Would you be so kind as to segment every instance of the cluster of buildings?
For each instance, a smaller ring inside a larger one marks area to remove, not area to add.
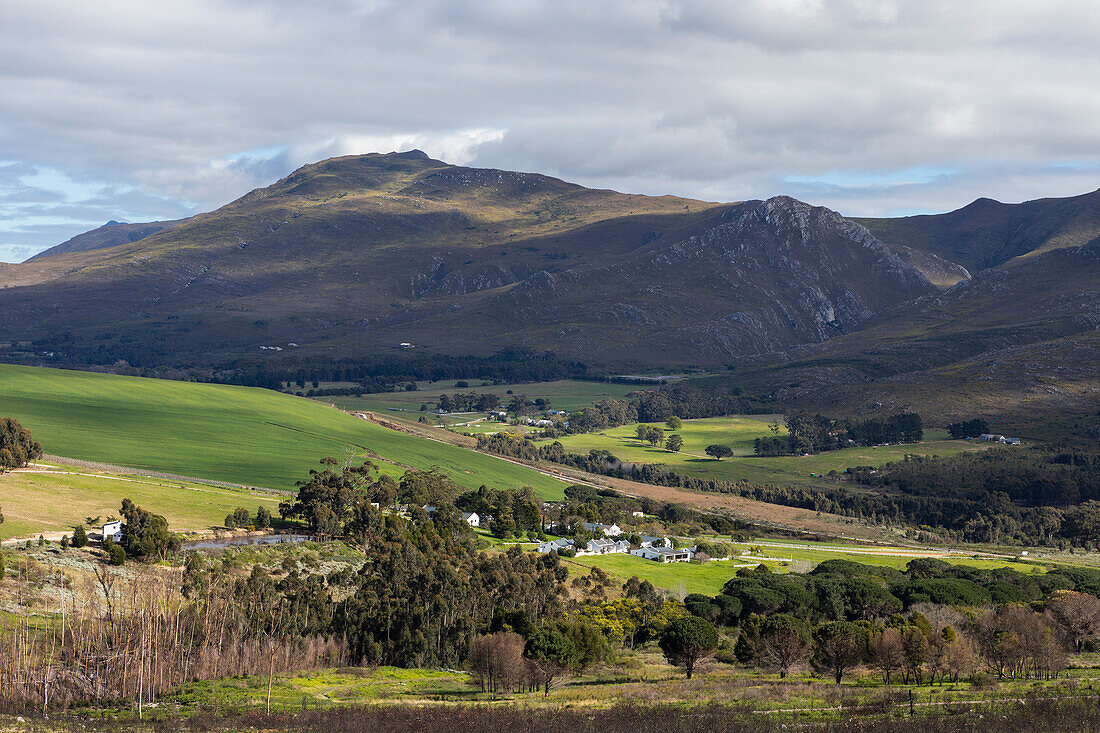
[[[1003,435],[984,433],[978,436],[979,440],[987,442],[993,442],[1006,445],[1017,445],[1021,442],[1019,438],[1013,437],[1007,437]]]
[[[461,519],[471,527],[476,528],[481,526],[483,522],[487,524],[493,520],[491,516],[482,517],[478,514],[473,512],[461,512]],[[430,516],[434,514],[436,510],[436,506],[425,505],[421,508]],[[372,506],[378,507],[373,502]],[[397,508],[401,510],[402,506]]]
[[[603,533],[604,537],[590,540],[582,547],[578,546],[573,538],[561,538],[542,543],[537,551],[545,554],[553,551],[570,550],[575,551],[577,555],[599,555],[616,553],[629,554],[648,560],[665,563],[674,562],[687,562],[694,558],[696,548],[673,548],[669,537],[639,536],[638,547],[634,548],[630,542],[620,538],[622,533],[618,525],[608,525],[597,523],[585,523],[585,529],[594,534]]]

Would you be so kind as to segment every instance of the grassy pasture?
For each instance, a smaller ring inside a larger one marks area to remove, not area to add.
[[[225,516],[238,507],[246,507],[253,515],[259,505],[265,506],[277,517],[277,505],[283,497],[238,488],[139,476],[126,476],[94,472],[87,469],[62,466],[50,471],[43,465],[43,472],[14,472],[0,475],[0,495],[6,522],[0,525],[0,538],[18,537],[57,531],[69,531],[87,516],[118,516],[122,498],[129,498],[146,509],[165,516],[174,531],[194,530],[223,525]]]
[[[776,572],[789,572],[795,562],[809,569],[829,559],[845,559],[862,564],[903,569],[917,555],[933,556],[953,564],[984,568],[1007,567],[1024,573],[1045,572],[1044,566],[1009,561],[1004,559],[979,557],[942,553],[924,553],[904,548],[869,548],[865,546],[848,546],[836,544],[780,543],[769,540],[760,540],[752,543],[729,543],[734,553],[733,559],[703,563],[659,563],[626,554],[590,555],[568,561],[584,567],[598,567],[621,582],[635,576],[656,586],[679,594],[700,593],[715,595],[741,566],[764,564]],[[742,551],[750,551],[750,556],[740,556]]]
[[[289,489],[325,456],[341,457],[348,451],[360,456],[381,456],[385,472],[400,473],[407,467],[424,469],[439,465],[459,484],[473,489],[483,483],[499,489],[530,485],[546,498],[560,498],[564,484],[532,470],[459,448],[386,429],[314,402],[262,389],[150,379],[0,364],[0,416],[14,416],[41,441],[47,453],[143,469],[272,488]]]
[[[684,439],[684,448],[677,453],[643,443],[635,437],[636,423],[608,429],[599,433],[571,435],[558,439],[569,452],[586,453],[593,449],[605,449],[624,461],[642,463],[664,463],[680,473],[727,480],[739,480],[780,485],[811,485],[817,482],[817,476],[859,465],[879,465],[903,459],[907,454],[947,456],[984,447],[971,442],[948,440],[945,431],[926,430],[926,440],[918,444],[850,448],[808,456],[757,457],[753,455],[753,440],[771,435],[769,424],[774,418],[757,416],[733,416],[726,417],[684,421],[681,429],[675,432]],[[728,445],[734,450],[734,457],[717,461],[704,454],[705,446],[716,443]],[[780,434],[786,433],[780,421]],[[673,432],[660,425],[669,434]]]

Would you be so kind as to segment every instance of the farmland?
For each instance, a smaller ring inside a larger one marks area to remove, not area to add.
[[[564,484],[532,470],[446,444],[421,439],[380,427],[315,402],[261,389],[161,380],[0,364],[0,416],[15,417],[40,440],[48,454],[182,475],[277,489],[291,489],[323,456],[378,458],[384,473],[399,474],[408,468],[425,469],[438,465],[460,485],[473,488],[483,484],[500,489],[530,485],[546,498],[560,498]]]
[[[129,498],[139,505],[165,516],[173,530],[196,530],[222,525],[225,517],[238,507],[244,507],[254,513],[261,504],[275,514],[281,496],[235,487],[229,487],[141,476],[112,474],[64,465],[41,464],[35,468],[0,475],[0,491],[5,520],[0,526],[0,539],[63,531],[67,532],[86,517],[117,516],[123,498]]]
[[[883,566],[903,570],[909,561],[917,557],[935,557],[951,563],[982,568],[1007,567],[1023,572],[1044,572],[1043,566],[1017,562],[1004,558],[929,549],[817,543],[777,542],[773,540],[756,540],[746,543],[731,543],[733,559],[700,563],[658,563],[626,554],[588,555],[569,560],[577,566],[598,567],[620,582],[635,576],[678,595],[693,593],[717,594],[738,568],[763,564],[777,572],[789,572],[793,568],[804,573],[819,563],[832,559],[845,559],[867,565]]]
[[[508,384],[494,385],[477,380],[465,380],[469,387],[456,387],[456,380],[442,380],[434,382],[417,382],[418,391],[369,394],[363,397],[321,397],[317,399],[350,411],[362,410],[379,411],[419,411],[420,406],[425,403],[433,408],[441,394],[472,391],[481,394],[496,394],[505,405],[514,395],[525,395],[532,400],[539,398],[549,399],[554,409],[567,410],[578,410],[601,399],[621,397],[629,393],[646,388],[635,385],[569,380],[520,384]]]
[[[778,421],[780,433],[785,433],[781,418],[774,416],[735,416],[683,421],[683,427],[676,431],[685,441],[681,452],[674,452],[639,441],[635,435],[636,424],[610,428],[599,433],[570,435],[558,439],[568,452],[586,453],[594,449],[607,450],[623,461],[634,463],[662,463],[681,473],[700,477],[781,485],[814,485],[819,477],[831,471],[841,472],[848,467],[867,465],[877,466],[902,459],[909,454],[946,456],[982,447],[971,442],[948,440],[945,431],[926,430],[926,440],[918,444],[856,447],[808,456],[757,457],[753,455],[753,440],[772,435],[770,425]],[[716,442],[732,447],[735,456],[718,461],[704,454],[705,447]]]

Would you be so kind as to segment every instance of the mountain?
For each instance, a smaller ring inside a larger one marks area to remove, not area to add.
[[[215,211],[182,220],[132,241],[96,248],[60,247],[28,263],[0,268],[0,340],[27,341],[65,364],[211,364],[243,359],[277,358],[270,346],[292,351],[301,358],[363,357],[407,343],[443,353],[486,355],[506,347],[545,350],[614,368],[725,364],[743,357],[774,353],[851,333],[881,314],[967,277],[961,267],[908,243],[887,244],[840,214],[788,198],[720,204],[668,196],[652,197],[589,189],[543,175],[453,166],[416,152],[340,157],[312,164]],[[116,234],[114,225],[83,235],[87,244]]]
[[[972,272],[1001,265],[1015,258],[1030,256],[1057,248],[1078,246],[1100,237],[1100,189],[1076,197],[1040,199],[1017,204],[1005,204],[986,198],[979,199],[964,208],[945,214],[886,219],[855,219],[884,242],[934,254],[946,260],[963,266]]]
[[[774,395],[779,411],[797,407],[837,414],[876,414],[917,409],[934,424],[977,416],[999,417],[998,430],[1023,432],[1041,425],[1076,425],[1083,419],[1100,440],[1100,275],[1100,238],[1081,245],[1052,249],[984,270],[951,288],[913,300],[867,321],[859,332],[821,343],[789,350],[782,358],[700,383],[715,390],[735,385]],[[1083,429],[1074,428],[1077,437],[1084,435]]]
[[[100,227],[78,235],[36,255],[30,259],[40,259],[59,254],[90,251],[113,247],[138,241],[153,234],[173,227],[187,220],[185,219],[134,224],[112,221]]]

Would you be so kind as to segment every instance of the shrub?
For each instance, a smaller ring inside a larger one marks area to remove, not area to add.
[[[122,566],[125,561],[126,555],[125,551],[121,545],[111,542],[109,546],[106,547],[107,551],[109,564],[113,566]]]

